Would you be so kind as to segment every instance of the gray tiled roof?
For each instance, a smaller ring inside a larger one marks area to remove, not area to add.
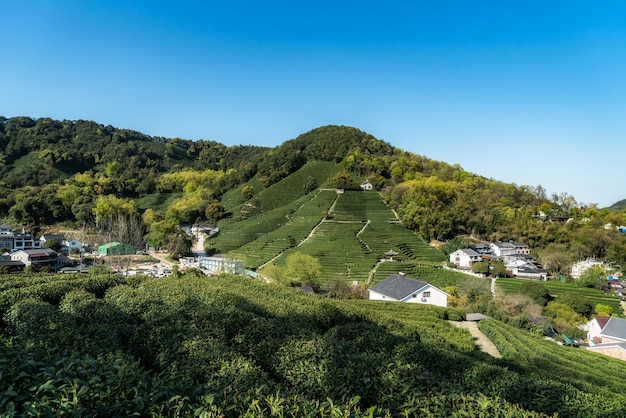
[[[65,236],[61,234],[44,234],[43,237],[45,241],[55,240],[56,241],[60,243],[63,243],[61,242],[65,241]]]
[[[467,248],[465,249],[461,249],[459,250],[470,256],[475,257],[480,257],[480,254],[475,251],[472,249]]]
[[[619,318],[615,317],[611,317],[601,332],[601,335],[608,337],[626,341],[626,319]]]
[[[428,285],[427,283],[398,274],[393,274],[369,289],[378,293],[397,300],[400,300],[424,287]]]

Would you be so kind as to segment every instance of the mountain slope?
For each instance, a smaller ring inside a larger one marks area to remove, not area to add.
[[[626,211],[626,199],[623,199],[619,201],[608,207],[609,210],[620,212]]]

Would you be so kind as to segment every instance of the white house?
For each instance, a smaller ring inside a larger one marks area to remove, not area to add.
[[[490,248],[491,247],[495,256],[499,257],[503,257],[512,256],[516,254],[516,250],[514,246],[510,242],[506,242],[498,241],[499,242],[494,242],[490,244]]]
[[[214,256],[208,257],[204,256],[200,256],[198,259],[199,267],[202,269],[208,270],[217,274],[225,273],[232,274],[244,274],[245,270],[245,266],[243,261],[228,258],[219,256]]]
[[[471,268],[472,264],[482,261],[481,255],[477,252],[471,249],[459,249],[450,254],[450,262],[454,263],[457,267],[462,268]]]
[[[596,317],[587,324],[588,332],[587,336],[589,345],[588,350],[600,353],[626,361],[626,319],[614,317],[607,318],[601,317]]]
[[[590,259],[576,263],[571,266],[571,276],[576,279],[580,277],[584,271],[594,266],[603,264],[601,261]]]
[[[529,255],[530,253],[530,249],[529,245],[521,242],[515,242],[511,241],[510,244],[514,247],[515,253],[516,254],[525,255]]]
[[[391,275],[384,280],[378,283],[369,289],[369,300],[397,301],[410,303],[427,304],[443,307],[447,307],[447,298],[449,295],[445,292],[428,283],[407,277],[402,273]]]
[[[540,268],[536,265],[523,259],[517,259],[505,265],[508,274],[514,277],[533,279],[545,281],[547,279],[548,271]]]
[[[55,241],[61,247],[59,247],[61,251],[67,251],[67,248],[62,247],[66,247],[64,243],[66,240],[65,236],[61,234],[43,234],[39,239],[41,248],[45,248],[45,243],[48,242]]]
[[[360,184],[360,188],[365,191],[368,191],[373,190],[373,186],[371,182],[368,181],[370,180],[366,180],[366,181]]]
[[[11,254],[11,261],[20,261],[26,266],[31,266],[35,268],[40,268],[44,266],[47,266],[53,269],[57,268],[59,265],[58,255],[54,250],[48,249],[28,249],[24,250],[19,250]]]
[[[587,338],[590,345],[594,345],[601,342],[601,336],[602,330],[606,325],[611,317],[595,317],[583,326],[578,327],[587,330]]]

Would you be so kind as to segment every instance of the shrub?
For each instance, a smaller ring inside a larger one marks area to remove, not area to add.
[[[534,281],[526,281],[521,285],[519,290],[521,294],[529,297],[541,306],[546,306],[551,299],[548,288],[540,282]]]

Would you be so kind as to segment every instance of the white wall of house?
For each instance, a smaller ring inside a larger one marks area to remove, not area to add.
[[[374,291],[369,290],[369,300],[398,301],[409,303],[425,304],[443,307],[447,307],[447,294],[439,289],[431,285],[427,285],[415,292],[407,296],[401,300],[399,300],[386,296]]]
[[[28,254],[28,253],[25,252],[20,250],[11,254],[11,260],[14,261],[21,261],[24,265],[28,266],[31,265],[31,261]]]
[[[478,262],[483,260],[478,254],[475,256],[469,254],[461,249],[459,249],[450,254],[450,262],[454,263],[457,267],[466,268],[470,268],[474,262]]]
[[[495,255],[499,257],[511,256],[516,254],[516,251],[514,246],[507,242],[499,242],[497,243],[491,243],[490,246],[492,249]]]
[[[447,307],[447,294],[439,289],[431,285],[428,285],[416,292],[406,297],[401,301],[409,303],[415,303],[426,304],[444,307]]]
[[[381,294],[375,291],[369,290],[369,298],[370,300],[393,301],[398,301],[398,300]]]
[[[574,278],[579,278],[585,270],[586,270],[596,265],[602,265],[602,262],[597,260],[586,260],[581,262],[573,264],[571,267],[571,276]]]

